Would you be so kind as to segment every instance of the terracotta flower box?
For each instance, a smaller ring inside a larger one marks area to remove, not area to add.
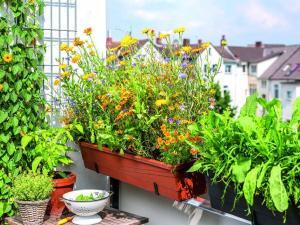
[[[205,177],[199,173],[187,173],[186,171],[192,164],[184,164],[177,166],[173,166],[154,160],[128,154],[122,155],[116,153],[105,147],[100,151],[96,145],[85,142],[80,142],[81,151],[85,166],[87,168],[121,181],[132,185],[168,198],[172,200],[183,201],[200,195],[206,193]]]

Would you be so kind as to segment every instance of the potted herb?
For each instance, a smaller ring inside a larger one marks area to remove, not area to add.
[[[52,178],[46,175],[29,172],[30,173],[25,173],[17,176],[13,183],[12,192],[16,202],[18,204],[21,217],[24,225],[39,225],[43,223],[46,209],[48,203],[52,192],[53,188]]]
[[[106,60],[99,57],[91,39],[91,29],[87,33],[88,41],[84,41],[78,38],[74,40],[73,46],[62,45],[61,48],[67,59],[72,59],[70,64],[66,61],[59,62],[62,72],[56,83],[61,85],[63,91],[68,100],[66,107],[67,111],[64,121],[80,123],[84,129],[84,134],[80,143],[83,159],[86,167],[112,177],[174,200],[183,200],[205,193],[205,178],[199,173],[186,173],[198,152],[186,144],[186,140],[196,143],[202,142],[201,136],[192,136],[189,127],[199,116],[204,114],[213,106],[215,90],[214,77],[218,71],[208,69],[204,74],[202,66],[198,59],[199,52],[206,52],[210,46],[208,42],[194,48],[182,45],[182,36],[185,28],[174,29],[175,35],[161,34],[164,43],[161,49],[154,45],[155,32],[151,29],[146,29],[142,32],[147,35],[148,43],[141,49],[138,40],[130,36],[125,36],[118,47],[108,50]],[[180,39],[180,45],[173,46],[173,39]]]
[[[76,176],[73,172],[63,171],[57,171],[58,167],[64,165],[69,165],[73,162],[66,153],[74,150],[66,144],[69,141],[73,141],[72,133],[74,130],[78,131],[82,131],[81,126],[77,125],[72,125],[62,128],[50,128],[43,130],[39,130],[35,132],[30,133],[22,138],[22,145],[23,149],[27,151],[28,162],[32,162],[32,170],[35,172],[40,171],[44,174],[49,175],[53,178],[54,188],[49,205],[48,212],[51,216],[52,215],[60,216],[65,207],[64,203],[60,201],[60,199],[64,193],[68,192],[73,190],[73,187],[76,181]]]
[[[261,225],[265,225],[269,224],[276,225],[286,224],[291,225],[298,224],[300,219],[300,213],[299,206],[300,194],[299,169],[298,167],[300,158],[299,151],[300,99],[296,100],[292,117],[290,121],[284,121],[282,118],[282,107],[280,101],[276,99],[269,102],[254,95],[249,97],[238,118],[234,118],[230,117],[229,112],[222,115],[211,111],[208,117],[203,117],[198,125],[198,134],[202,136],[204,141],[201,146],[189,143],[200,151],[199,159],[189,171],[196,171],[198,170],[206,172],[214,184],[222,184],[233,189],[224,188],[225,193],[234,190],[231,194],[235,200],[244,199],[251,210],[254,224]],[[226,207],[227,202],[225,201],[222,209]],[[256,114],[259,107],[261,114]]]

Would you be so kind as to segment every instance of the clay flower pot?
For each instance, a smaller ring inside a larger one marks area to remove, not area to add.
[[[72,191],[75,183],[76,181],[76,176],[74,173],[70,172],[66,178],[63,178],[53,179],[54,185],[54,190],[51,196],[51,198],[48,206],[47,213],[48,214],[52,216],[61,216],[64,209],[65,209],[65,205],[64,202],[61,201],[62,196],[66,193]]]

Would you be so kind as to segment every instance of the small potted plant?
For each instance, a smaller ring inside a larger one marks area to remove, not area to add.
[[[53,215],[60,216],[65,208],[64,202],[59,201],[63,194],[73,190],[73,187],[76,181],[76,176],[73,172],[65,171],[58,171],[59,166],[65,165],[69,165],[73,162],[66,153],[74,150],[66,144],[69,141],[73,141],[72,132],[82,132],[81,126],[77,125],[70,125],[62,128],[50,128],[43,130],[39,130],[28,134],[22,138],[22,146],[28,153],[28,161],[32,163],[32,172],[40,171],[44,174],[50,175],[53,179],[54,187],[54,191],[53,191],[47,212],[48,214]]]
[[[240,113],[239,117],[235,118],[231,117],[229,112],[222,114],[211,112],[207,117],[203,117],[198,125],[198,134],[202,136],[204,140],[202,144],[197,146],[190,142],[190,144],[199,150],[199,159],[189,171],[202,171],[206,173],[210,179],[209,185],[210,195],[212,202],[216,198],[219,202],[224,201],[224,205],[218,203],[217,207],[226,212],[231,207],[233,214],[246,216],[247,210],[255,225],[281,225],[285,224],[290,225],[298,225],[300,220],[300,212],[299,208],[300,194],[300,180],[299,176],[300,170],[298,166],[300,161],[299,148],[300,138],[299,134],[300,126],[300,97],[295,101],[293,113],[291,118],[288,122],[282,119],[282,107],[281,103],[277,98],[269,102],[254,95],[248,98]],[[216,191],[219,185],[223,186],[221,194],[216,196]]]
[[[16,203],[18,204],[21,217],[24,225],[39,225],[43,223],[46,209],[48,203],[50,199],[51,194],[53,190],[53,185],[52,178],[47,175],[29,172],[30,173],[24,173],[17,176],[13,183],[12,192]]]

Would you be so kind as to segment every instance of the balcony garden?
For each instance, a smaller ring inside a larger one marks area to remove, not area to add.
[[[63,116],[59,119],[62,127],[51,127],[46,116],[50,109],[41,90],[46,79],[41,69],[44,55],[43,34],[38,18],[43,12],[43,1],[0,1],[2,12],[0,20],[0,154],[0,221],[19,212],[25,224],[42,224],[45,212],[51,215],[61,216],[66,204],[60,200],[67,192],[71,192],[76,181],[76,173],[58,170],[62,166],[74,163],[68,155],[72,150],[70,142],[80,145],[85,167],[92,170],[173,200],[183,201],[200,196],[208,192],[212,207],[251,220],[253,224],[298,224],[300,217],[299,202],[300,198],[299,169],[300,154],[299,150],[300,100],[296,100],[291,121],[283,121],[281,102],[276,99],[268,101],[255,95],[249,96],[239,115],[234,116],[234,110],[230,105],[230,99],[222,94],[215,78],[221,68],[221,60],[215,68],[210,65],[208,54],[210,43],[204,43],[194,47],[183,44],[184,27],[175,28],[172,33],[159,33],[149,28],[142,31],[149,43],[142,51],[138,40],[127,34],[117,47],[108,49],[105,57],[99,54],[94,44],[92,28],[84,29],[85,39],[75,38],[72,44],[61,43],[60,48],[62,56],[58,61],[61,72],[54,82],[54,93],[62,92],[59,99]],[[90,193],[86,196],[82,194],[73,199],[68,207],[72,211],[72,201],[82,204],[92,201],[103,201],[110,197],[106,191],[96,196]],[[164,46],[159,48],[154,42],[158,34]]]

